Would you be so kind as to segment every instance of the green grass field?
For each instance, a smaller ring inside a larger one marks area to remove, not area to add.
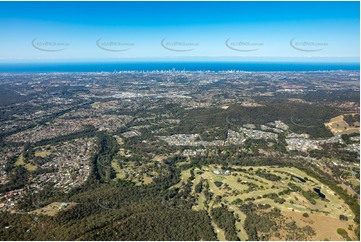
[[[45,158],[51,155],[51,152],[49,151],[39,151],[35,152],[35,157],[40,157]]]
[[[24,158],[22,154],[20,154],[20,155],[17,159],[17,160],[14,165],[17,166],[21,166],[25,165],[25,163]]]
[[[24,158],[22,154],[18,157],[18,158],[14,165],[17,166],[23,166],[29,171],[33,171],[37,170],[38,167],[34,165],[31,163],[26,163]]]

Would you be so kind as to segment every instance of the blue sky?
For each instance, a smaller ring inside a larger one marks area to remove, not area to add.
[[[29,60],[33,61],[44,60],[115,60],[130,59],[135,60],[180,59],[184,58],[197,60],[216,59],[228,60],[267,58],[272,60],[279,58],[287,59],[298,58],[316,59],[322,57],[337,60],[354,60],[359,58],[360,26],[359,2],[0,2],[0,61],[8,61]]]

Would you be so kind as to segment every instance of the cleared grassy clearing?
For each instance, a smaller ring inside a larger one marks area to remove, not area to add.
[[[29,163],[24,166],[28,171],[34,171],[38,169],[38,167],[30,163]]]
[[[35,157],[40,157],[45,158],[51,155],[52,153],[49,151],[39,151],[35,152]]]
[[[17,166],[22,166],[26,164],[24,160],[23,154],[19,154],[21,155],[17,158],[17,160],[14,165]]]
[[[97,109],[100,107],[100,102],[95,102],[91,104],[91,107]]]
[[[359,133],[360,128],[359,127],[359,122],[355,122],[351,127],[345,120],[344,122],[344,115],[341,115],[331,119],[330,120],[327,124],[326,122],[325,125],[332,133],[346,134]]]
[[[341,221],[338,219],[315,214],[309,214],[308,218],[303,217],[302,213],[289,211],[290,212],[284,212],[285,215],[291,218],[297,222],[297,225],[302,226],[311,225],[314,230],[315,230],[316,234],[313,238],[313,240],[336,240],[340,241],[344,240],[341,235],[337,234],[337,228],[342,228],[346,230],[353,240],[357,240],[357,239],[353,231],[348,230],[348,226],[355,226],[352,221]]]
[[[31,211],[29,214],[34,214],[50,216],[55,216],[58,212],[62,211],[67,210],[77,205],[77,204],[72,202],[70,203],[69,203],[54,202],[42,208]]]
[[[38,167],[34,165],[30,162],[31,163],[26,163],[24,158],[22,154],[18,157],[18,158],[14,165],[17,166],[23,166],[29,171],[33,171],[37,170]]]

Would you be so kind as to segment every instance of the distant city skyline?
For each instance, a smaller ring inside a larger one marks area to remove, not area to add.
[[[225,61],[279,61],[296,60],[307,61],[358,62],[360,50],[360,23],[359,2],[352,2],[0,2],[0,62],[37,61],[139,61],[150,60]]]

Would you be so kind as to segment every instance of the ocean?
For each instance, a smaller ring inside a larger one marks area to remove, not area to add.
[[[93,63],[13,63],[0,63],[0,73],[38,73],[61,72],[103,72],[126,71],[154,71],[158,70],[197,71],[227,71],[231,70],[240,71],[252,71],[256,72],[271,71],[323,71],[346,70],[360,70],[360,63],[328,63],[284,62],[117,62],[119,63],[101,62],[97,63],[93,62]]]

